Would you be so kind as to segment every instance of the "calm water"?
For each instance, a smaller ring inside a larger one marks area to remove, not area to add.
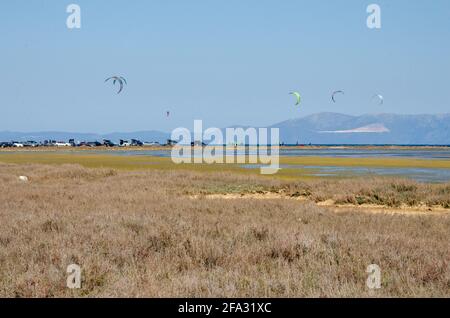
[[[324,167],[306,166],[303,168],[316,170],[320,171],[310,175],[325,176],[337,176],[342,175],[347,176],[351,175],[358,176],[365,176],[370,175],[374,176],[405,177],[421,182],[428,182],[439,183],[450,182],[450,169],[441,169],[419,168],[375,168],[353,167],[334,167],[328,166]]]
[[[377,168],[355,167],[317,166],[291,166],[281,166],[281,168],[297,168],[306,171],[307,175],[324,177],[349,176],[363,176],[365,175],[398,177],[409,178],[421,182],[437,183],[450,182],[450,169],[414,168]],[[337,148],[317,149],[283,149],[279,151],[281,156],[333,157],[340,158],[411,158],[435,160],[450,160],[450,147],[447,149],[422,149],[418,150],[410,149],[361,149],[343,148],[335,147]],[[170,151],[159,151],[125,151],[117,153],[119,155],[138,155],[147,156],[170,157]],[[234,153],[238,155],[249,154],[255,154],[255,151],[245,152],[242,150]],[[259,165],[245,165],[246,168],[259,168]]]
[[[379,149],[331,149],[303,150],[299,149],[283,150],[279,154],[286,156],[318,156],[333,157],[356,158],[390,157],[407,158],[436,159],[446,159],[450,160],[450,148],[447,150],[417,150]]]
[[[450,182],[450,169],[415,168],[380,168],[354,167],[320,166],[285,165],[281,165],[280,168],[302,169],[305,176],[330,177],[341,177],[382,176],[407,178],[415,180],[419,182],[432,183],[441,183]],[[253,169],[258,166],[253,165]]]
[[[281,168],[301,169],[309,175],[314,176],[330,177],[335,176],[364,176],[362,175],[396,176],[413,179],[420,182],[450,182],[450,169],[416,168],[412,167],[408,168],[382,168],[319,166],[289,165],[291,166],[281,166]],[[450,160],[450,147],[447,149],[420,149],[416,150],[412,149],[359,149],[334,147],[336,148],[316,149],[284,149],[280,150],[280,155],[283,156],[352,158],[413,158],[433,160]],[[171,157],[171,150],[153,150],[133,151],[121,150],[112,152],[99,150],[85,151],[67,150],[66,153],[73,153],[86,154],[90,153],[99,154],[109,154],[123,156],[131,156],[135,155],[142,156]],[[255,150],[246,153],[243,151],[236,151],[234,155],[255,154]],[[246,168],[257,168],[260,166],[254,165],[245,165]]]
[[[337,148],[333,149],[329,148],[325,149],[284,149],[280,150],[280,156],[295,156],[318,157],[360,158],[374,158],[379,157],[383,158],[387,157],[394,158],[408,158],[429,159],[450,160],[450,147],[447,149],[414,150],[388,149],[345,149]],[[172,156],[170,150],[154,150],[132,151],[117,151],[113,152],[107,151],[97,151],[93,150],[91,153],[100,153],[130,156],[135,155],[147,156],[168,157]],[[257,154],[254,150],[245,152],[242,150],[233,152],[237,155],[252,154]],[[81,153],[85,153],[88,151],[84,151]]]

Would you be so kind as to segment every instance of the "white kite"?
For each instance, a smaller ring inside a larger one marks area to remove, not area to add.
[[[382,105],[384,102],[384,97],[382,95],[378,94],[377,94],[373,96],[372,95],[372,99],[378,99],[379,103],[379,105]]]

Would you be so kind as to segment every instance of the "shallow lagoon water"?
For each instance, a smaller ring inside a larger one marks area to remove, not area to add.
[[[409,178],[421,182],[450,182],[450,169],[423,168],[407,167],[396,168],[375,167],[331,166],[282,165],[281,168],[298,169],[302,169],[308,176],[327,177],[332,177],[365,176],[369,175],[378,176],[385,176]],[[291,157],[320,157],[343,158],[393,158],[439,160],[450,160],[450,147],[447,149],[440,148],[436,149],[403,149],[399,148],[391,149],[369,149],[353,148],[332,147],[321,149],[280,149],[280,156]],[[61,153],[92,154],[99,154],[125,156],[148,156],[169,158],[171,155],[171,150],[138,150],[134,151],[124,150],[117,150],[113,151],[105,150],[81,150],[72,149],[70,150],[60,150]],[[255,150],[245,151],[243,150],[231,151],[231,155],[241,155],[256,154]],[[254,165],[248,164],[242,166],[246,168],[258,168],[262,165]],[[9,153],[20,153],[15,151]]]
[[[375,149],[377,148],[366,149],[346,147],[332,147],[320,149],[297,149],[299,148],[288,149],[284,148],[279,151],[280,156],[293,157],[321,157],[344,158],[410,158],[423,159],[450,160],[450,145],[447,149],[440,148],[436,149],[403,149],[399,148],[391,149]],[[59,153],[94,154],[120,155],[125,156],[144,156],[167,157],[171,157],[171,149],[163,150],[124,150],[96,150],[58,149]],[[258,153],[253,149],[249,151],[239,150],[230,152],[233,155],[254,155]],[[20,151],[12,151],[8,153],[24,153]],[[50,151],[42,151],[42,153],[54,153]]]
[[[365,167],[339,166],[319,166],[297,165],[280,165],[280,169],[301,169],[304,176],[323,177],[350,177],[373,176],[400,177],[414,180],[419,182],[428,183],[443,183],[450,182],[450,169],[415,168],[378,168],[374,167],[369,168]],[[240,167],[251,169],[258,169],[264,165],[258,164],[247,164]]]
[[[427,150],[401,149],[355,149],[347,148],[343,149],[339,148],[313,149],[281,149],[279,152],[280,156],[295,157],[324,157],[347,158],[410,158],[425,159],[450,160],[450,147],[447,149],[431,149]],[[151,150],[133,151],[121,150],[113,152],[113,154],[120,155],[136,155],[164,157],[171,157],[171,150]],[[242,150],[231,152],[235,155],[253,155],[257,154],[255,150],[246,151]],[[111,154],[109,151],[94,151],[91,153],[100,153]]]
[[[391,168],[372,167],[336,166],[315,166],[293,165],[280,165],[281,168],[299,169],[306,170],[306,175],[320,177],[337,177],[360,176],[384,176],[408,178],[419,182],[436,183],[450,182],[450,169],[417,168],[413,167]],[[293,157],[321,157],[344,158],[401,158],[416,159],[439,160],[450,160],[450,149],[422,149],[418,150],[412,149],[376,149],[328,148],[326,149],[280,149],[280,156]],[[256,151],[234,151],[235,155],[256,154]],[[166,157],[170,156],[170,151],[163,153],[156,152],[152,155],[162,156]],[[260,168],[261,165],[246,164],[241,166],[247,168]],[[143,152],[142,155],[147,155]]]
[[[356,167],[318,166],[301,166],[302,169],[311,170],[310,176],[316,176],[328,177],[337,176],[383,176],[407,178],[415,180],[419,182],[434,183],[442,183],[450,181],[450,169],[413,168],[378,168]],[[289,168],[293,168],[291,165]]]

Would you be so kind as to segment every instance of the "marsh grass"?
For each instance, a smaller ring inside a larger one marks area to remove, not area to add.
[[[329,196],[343,199],[358,195],[373,199],[375,192],[385,203],[392,195],[402,202],[410,196],[420,201],[425,198],[440,203],[449,192],[449,186],[420,185],[404,181],[368,180],[329,182],[290,182],[228,172],[201,172],[177,170],[126,171],[107,168],[88,169],[77,165],[24,165],[0,164],[0,296],[7,297],[264,297],[365,297],[450,296],[450,249],[449,245],[450,217],[446,214],[429,216],[364,214],[350,208],[344,213],[335,213],[311,202]],[[283,191],[292,195],[308,195],[313,201],[244,199],[236,200],[190,198],[186,193],[200,193],[209,189],[220,192]],[[366,267],[374,262],[382,268],[382,289],[370,293],[366,286]],[[67,266],[74,262],[82,267],[82,290],[70,290],[65,287]],[[29,183],[18,182],[18,175],[29,175]]]
[[[316,202],[322,202],[328,200],[332,200],[338,204],[349,204],[358,205],[369,204],[396,207],[407,206],[411,207],[426,206],[431,207],[438,206],[444,208],[450,208],[450,184],[425,184],[405,179],[399,179],[379,177],[362,177],[342,180],[324,180],[308,182],[294,182],[288,183],[282,187],[287,194],[293,196],[305,196]]]
[[[258,175],[261,170],[245,168],[240,164],[174,164],[170,158],[150,156],[134,156],[114,155],[114,151],[110,151],[108,154],[100,153],[64,152],[56,150],[47,152],[41,151],[23,151],[13,152],[0,150],[0,162],[6,163],[25,164],[50,164],[54,165],[71,164],[77,164],[91,168],[109,168],[123,170],[181,170],[215,172],[221,171],[232,172],[237,172],[247,175]],[[403,168],[410,167],[421,168],[450,169],[450,160],[435,160],[404,158],[347,158],[325,157],[302,157],[280,157],[280,164],[298,166],[295,168],[284,168],[275,175],[268,176],[269,179],[274,177],[291,181],[301,179],[307,180],[318,179],[310,174],[316,170],[301,168],[304,166],[320,166],[390,168]]]

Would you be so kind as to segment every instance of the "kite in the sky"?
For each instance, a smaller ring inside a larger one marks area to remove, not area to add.
[[[384,97],[382,95],[378,94],[375,95],[371,98],[374,99],[378,99],[379,103],[379,105],[382,105],[384,102]]]
[[[112,79],[113,81],[113,85],[116,85],[114,84],[119,83],[120,87],[119,88],[119,92],[118,90],[117,94],[120,94],[123,89],[125,83],[126,85],[127,83],[127,82],[125,78],[120,76],[114,76],[105,80],[105,82],[107,82]]]
[[[170,111],[167,111],[166,114],[167,117],[171,116],[170,115]]]
[[[296,98],[296,104],[295,104],[296,106],[300,104],[301,100],[301,96],[300,93],[296,92],[291,92],[290,94],[295,96]]]
[[[335,104],[336,102],[335,96],[338,94],[345,94],[344,91],[340,90],[336,91],[334,91],[332,95],[332,100]]]

